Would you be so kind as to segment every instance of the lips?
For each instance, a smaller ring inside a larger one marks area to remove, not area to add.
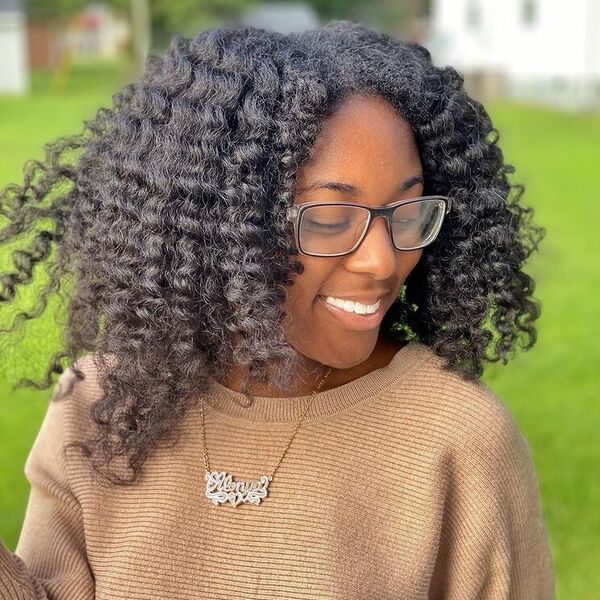
[[[350,295],[339,295],[332,293],[325,293],[321,295],[324,297],[332,296],[332,297],[350,301],[359,302],[363,304],[368,305],[376,304],[379,300],[384,298],[391,290],[383,291],[376,292],[372,291],[368,293],[360,294],[361,293]]]
[[[328,312],[328,316],[333,318],[346,329],[357,331],[366,331],[378,328],[388,307],[382,301],[378,309],[375,313],[361,315],[359,314],[347,312],[335,306],[328,304],[323,296],[318,296],[317,300],[320,306],[324,307]],[[373,304],[377,301],[371,303]]]

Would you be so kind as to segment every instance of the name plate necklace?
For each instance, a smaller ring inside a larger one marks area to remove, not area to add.
[[[333,368],[329,367],[307,402],[303,413],[297,425],[272,474],[261,476],[258,481],[234,481],[232,475],[224,471],[211,471],[209,466],[204,427],[204,400],[202,396],[201,407],[201,430],[203,445],[203,453],[205,468],[205,496],[211,500],[215,506],[227,502],[235,507],[242,503],[260,504],[261,500],[268,495],[268,487],[304,418],[316,394]]]

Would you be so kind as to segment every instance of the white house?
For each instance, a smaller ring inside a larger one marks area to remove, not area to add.
[[[0,0],[0,94],[23,94],[27,92],[29,87],[29,79],[27,61],[27,50],[25,22],[25,16],[22,9],[21,3],[16,0]]]
[[[600,110],[600,0],[571,0],[564,2],[557,0],[432,0],[429,38],[423,43],[430,49],[434,62],[439,66],[452,65],[465,76],[465,84],[483,95],[504,95],[517,100],[533,101],[566,109]]]
[[[303,2],[263,2],[257,6],[249,9],[239,17],[236,21],[241,24],[277,31],[283,33],[301,32],[319,26],[319,21],[316,11],[309,5]]]
[[[102,2],[93,2],[72,19],[66,33],[66,42],[70,50],[79,57],[98,57],[113,58],[120,54],[124,49],[129,38],[129,24],[126,18],[112,10],[108,5]]]

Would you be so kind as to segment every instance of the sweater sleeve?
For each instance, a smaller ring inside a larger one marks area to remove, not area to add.
[[[82,516],[79,503],[70,488],[65,457],[62,452],[62,447],[67,440],[68,423],[67,418],[74,398],[67,396],[55,399],[57,390],[61,389],[71,371],[67,369],[61,375],[57,383],[42,424],[26,461],[24,472],[30,484],[30,492],[24,520],[16,551],[11,553],[0,540],[0,600],[31,600],[48,599],[59,600],[75,598],[81,600],[94,599],[94,579],[87,560]]]
[[[483,600],[555,600],[553,560],[544,523],[538,482],[528,443],[519,429],[509,409],[485,386],[480,391],[487,402],[477,402],[461,417],[466,423],[453,457],[448,463],[447,482],[448,488],[437,558],[429,590],[429,600],[463,600],[469,598]]]

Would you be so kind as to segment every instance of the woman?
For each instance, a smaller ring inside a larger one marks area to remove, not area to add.
[[[451,67],[435,68],[426,49],[343,20],[290,36],[249,28],[215,28],[188,40],[177,37],[166,55],[150,59],[144,76],[115,95],[113,108],[100,110],[81,135],[52,145],[45,163],[31,166],[22,186],[6,188],[2,202],[12,223],[2,230],[4,242],[49,217],[54,227],[38,227],[30,249],[3,278],[5,301],[57,247],[44,297],[69,273],[72,277],[65,350],[55,356],[47,374],[62,373],[24,469],[32,489],[18,547],[0,552],[0,598],[258,598],[549,599],[554,595],[553,567],[529,447],[507,407],[479,379],[485,361],[505,361],[518,342],[526,349],[533,347],[539,306],[531,297],[535,283],[521,268],[544,234],[519,202],[523,187],[510,183],[495,129],[482,105],[465,94],[462,77]]]

